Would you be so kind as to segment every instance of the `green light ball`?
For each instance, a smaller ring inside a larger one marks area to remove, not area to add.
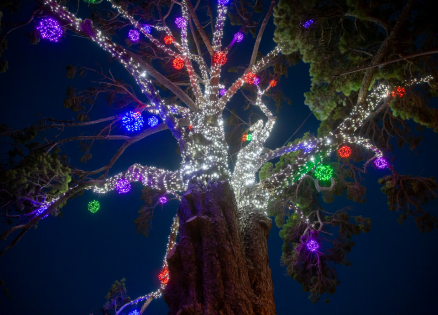
[[[97,212],[99,210],[100,206],[99,202],[97,200],[93,200],[88,203],[88,210],[93,213]]]
[[[84,2],[92,3],[93,4],[97,4],[102,2],[104,0],[84,0]]]
[[[322,181],[329,181],[333,176],[333,172],[334,172],[331,166],[322,164],[321,164],[317,166],[314,173],[316,178]]]

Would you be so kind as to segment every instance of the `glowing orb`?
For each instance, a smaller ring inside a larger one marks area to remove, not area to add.
[[[159,122],[157,118],[158,117],[153,116],[151,117],[149,117],[148,120],[148,124],[151,128],[152,127],[156,126]]]
[[[328,165],[321,164],[317,166],[315,170],[315,177],[323,181],[327,181],[331,179],[333,175],[333,169]]]
[[[381,157],[382,158],[379,158],[374,161],[374,165],[379,169],[384,169],[388,167],[388,163],[385,159]]]
[[[406,92],[405,93],[405,88],[403,87],[397,87],[396,90],[395,90],[391,92],[392,96],[393,97],[397,97],[395,96],[402,97],[404,96]]]
[[[129,39],[133,42],[136,42],[140,40],[140,32],[136,30],[129,30],[128,35]]]
[[[338,154],[343,158],[347,158],[351,155],[352,151],[352,149],[348,146],[343,146],[338,150]]]
[[[165,44],[171,45],[169,44],[171,44],[175,41],[173,37],[169,35],[168,35],[164,37],[164,40]]]
[[[121,178],[116,182],[115,187],[115,188],[119,193],[120,194],[128,193],[131,189],[131,185],[127,179]]]
[[[227,59],[226,54],[224,52],[218,51],[220,52],[216,52],[213,58],[214,63],[221,64],[219,65],[224,65],[226,63]]]
[[[304,28],[308,28],[310,26],[314,23],[314,21],[310,19],[311,20],[307,20],[303,25]]]
[[[244,37],[243,33],[239,32],[235,34],[234,37],[234,38],[236,42],[240,42],[242,41]]]
[[[165,267],[164,267],[162,271],[160,273],[158,277],[158,278],[162,285],[163,284],[167,284],[169,280],[169,271],[167,266]]]
[[[250,72],[244,75],[244,81],[249,84],[253,84],[255,80],[256,77],[254,73]]]
[[[88,210],[93,213],[97,212],[100,208],[100,205],[98,201],[97,200],[93,200],[88,203]]]
[[[42,38],[47,39],[50,41],[54,42],[58,42],[59,38],[63,35],[63,30],[59,23],[55,20],[51,18],[46,18],[41,20],[38,27],[36,28],[38,29],[40,33]]]
[[[260,83],[260,78],[258,77],[257,76],[254,80],[253,84],[257,85],[257,87]]]
[[[159,198],[159,202],[162,204],[167,203],[167,197],[163,196]]]
[[[149,34],[150,34],[152,30],[151,26],[147,24],[143,24],[142,27],[145,32]]]
[[[229,0],[218,0],[218,4],[221,5],[227,5],[229,2]]]
[[[176,24],[178,28],[184,28],[186,23],[186,22],[185,18],[181,17],[179,17],[175,19],[175,24]]]
[[[306,246],[309,251],[314,252],[319,249],[319,244],[314,240],[312,239],[307,242]]]
[[[277,85],[277,81],[275,80],[271,80],[269,84],[270,87],[275,87]]]
[[[142,117],[140,112],[134,112],[130,111],[122,118],[122,122],[124,126],[129,132],[142,130],[140,129],[144,126],[144,121]]]
[[[219,93],[221,97],[222,96],[225,95],[226,91],[226,89],[220,89]]]
[[[181,70],[184,66],[184,62],[182,58],[178,57],[173,60],[173,67],[178,70]]]

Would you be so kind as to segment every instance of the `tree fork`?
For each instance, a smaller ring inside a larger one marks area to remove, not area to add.
[[[273,293],[272,278],[268,264],[267,237],[270,228],[269,219],[264,221],[256,215],[248,216],[244,221],[249,223],[245,228],[241,228],[234,194],[229,183],[226,181],[213,184],[209,189],[202,189],[193,184],[189,185],[188,190],[182,197],[178,212],[180,223],[179,238],[177,243],[169,253],[167,257],[170,274],[170,279],[164,293],[164,298],[170,309],[169,315],[228,314],[244,315],[267,314],[276,314]],[[261,221],[264,228],[260,230],[256,229]]]

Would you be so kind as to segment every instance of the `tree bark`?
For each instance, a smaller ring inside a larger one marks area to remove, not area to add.
[[[245,222],[244,226],[239,223],[239,216],[233,191],[229,183],[224,181],[203,189],[192,184],[182,198],[178,211],[180,223],[179,238],[177,243],[167,256],[170,278],[164,293],[164,298],[170,309],[169,315],[187,315],[234,314],[238,315],[267,314],[272,315],[276,314],[275,308],[271,273],[268,265],[267,236],[272,225],[269,218],[262,218],[261,214],[246,212],[240,215],[240,221]]]

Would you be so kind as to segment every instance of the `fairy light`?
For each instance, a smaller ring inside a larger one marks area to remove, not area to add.
[[[132,311],[127,315],[140,315],[140,312],[138,310],[134,310]]]
[[[39,31],[41,36],[43,39],[47,39],[52,42],[58,42],[63,33],[63,30],[59,23],[55,19],[51,18],[45,18],[40,21],[38,27],[37,25],[37,30]]]

